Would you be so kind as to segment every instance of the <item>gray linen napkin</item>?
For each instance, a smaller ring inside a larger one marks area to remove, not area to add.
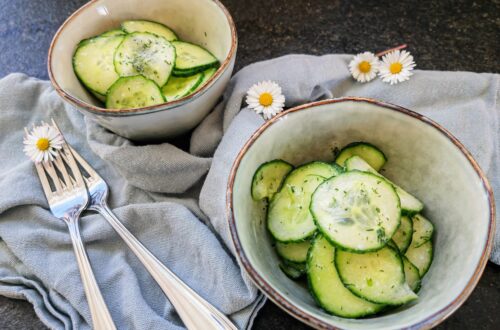
[[[52,117],[57,121],[69,142],[94,166],[111,186],[110,204],[121,220],[156,256],[203,296],[233,318],[242,328],[251,326],[253,318],[263,300],[245,273],[237,265],[225,215],[225,192],[229,170],[236,155],[246,140],[263,122],[262,118],[248,109],[241,110],[246,90],[255,82],[268,79],[277,81],[282,87],[289,107],[313,100],[343,96],[360,96],[376,98],[406,107],[427,115],[445,126],[467,146],[489,177],[498,198],[500,191],[499,109],[497,104],[499,75],[456,72],[416,71],[410,81],[392,87],[377,80],[367,84],[354,83],[347,70],[349,55],[333,55],[321,56],[291,55],[247,66],[234,76],[224,95],[224,99],[193,133],[189,154],[168,143],[140,146],[105,130],[62,103],[49,84],[16,73],[0,80],[0,258],[0,294],[29,300],[44,323],[53,328],[88,328],[90,317],[65,224],[50,215],[32,165],[23,154],[21,144],[23,127]],[[168,301],[138,261],[99,215],[89,214],[82,219],[81,226],[87,249],[98,281],[113,318],[120,329],[175,329],[183,326]],[[500,264],[500,234],[497,230],[495,249],[491,260]]]

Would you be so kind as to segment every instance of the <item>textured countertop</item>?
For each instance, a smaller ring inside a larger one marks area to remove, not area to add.
[[[421,1],[403,0],[399,1],[275,0],[222,0],[232,14],[238,28],[239,42],[236,70],[250,63],[291,53],[323,54],[332,53],[354,53],[368,50],[376,52],[404,43],[408,43],[419,69],[486,72],[500,72],[499,54],[500,4],[499,0],[487,1]],[[47,80],[46,55],[51,38],[61,23],[75,10],[85,2],[81,0],[46,0],[42,1],[22,0],[0,0],[0,78],[11,72],[21,72]],[[489,263],[479,284],[465,304],[438,328],[443,329],[498,329],[500,325],[500,266]],[[28,302],[0,297],[0,329],[45,329]],[[254,329],[304,329],[308,328],[268,301],[256,320]]]

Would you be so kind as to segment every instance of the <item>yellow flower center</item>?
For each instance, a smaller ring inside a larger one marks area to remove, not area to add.
[[[265,92],[261,94],[259,98],[259,103],[263,106],[269,106],[272,104],[273,100],[273,98],[271,94],[267,92]]]
[[[359,70],[363,73],[368,73],[371,69],[371,65],[370,63],[366,61],[361,61],[358,66]]]
[[[50,143],[48,139],[46,138],[40,138],[36,143],[37,148],[42,151],[45,151],[49,149],[50,145]]]
[[[392,74],[397,74],[401,72],[402,68],[402,64],[398,62],[396,62],[391,64],[389,69]]]

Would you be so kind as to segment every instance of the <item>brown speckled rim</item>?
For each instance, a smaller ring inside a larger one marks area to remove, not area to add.
[[[58,40],[61,33],[65,28],[73,20],[81,13],[94,5],[98,5],[101,0],[92,0],[81,7],[68,17],[55,34],[49,48],[47,67],[50,81],[58,94],[65,100],[79,108],[101,116],[110,116],[114,117],[127,116],[133,116],[168,110],[182,106],[204,94],[222,74],[228,67],[235,56],[238,41],[235,24],[229,12],[223,4],[217,0],[209,0],[216,4],[224,14],[230,27],[231,33],[231,47],[228,54],[215,73],[199,90],[192,94],[175,101],[167,102],[152,106],[130,109],[118,109],[114,110],[92,105],[77,98],[68,93],[62,88],[58,84],[54,76],[52,68],[52,56],[54,51],[54,47]]]
[[[436,129],[451,141],[462,153],[466,157],[478,176],[488,197],[489,209],[489,224],[487,240],[480,259],[471,278],[461,293],[449,304],[437,312],[427,317],[422,321],[409,327],[408,329],[430,329],[443,321],[459,308],[471,294],[478,282],[484,270],[491,252],[495,227],[495,207],[492,189],[486,177],[475,160],[465,147],[447,130],[427,117],[402,107],[373,99],[354,97],[343,97],[345,98],[332,99],[305,104],[285,111],[263,124],[250,138],[243,147],[236,158],[230,173],[226,196],[226,210],[232,238],[239,260],[257,287],[281,308],[294,317],[313,327],[320,329],[340,329],[311,315],[295,306],[276,290],[254,269],[246,255],[239,238],[237,231],[233,208],[233,189],[236,173],[243,157],[248,150],[264,131],[277,122],[283,117],[294,112],[303,111],[319,106],[336,103],[349,102],[369,103],[410,116]]]

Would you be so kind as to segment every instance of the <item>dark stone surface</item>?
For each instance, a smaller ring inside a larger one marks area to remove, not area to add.
[[[225,0],[224,2],[232,14],[238,28],[239,44],[236,70],[250,63],[290,53],[326,54],[331,53],[353,53],[369,50],[376,52],[404,43],[409,44],[409,50],[413,53],[419,69],[460,70],[482,72],[498,72],[500,68],[498,33],[500,26],[500,4],[499,0],[487,1],[418,1],[404,0],[396,2],[387,0],[379,1],[354,0],[350,1],[326,0],[305,1],[301,0]],[[0,48],[2,52],[0,59],[0,77],[18,71],[47,80],[46,55],[52,36],[63,21],[86,0],[46,0],[42,1],[22,0],[0,0]]]
[[[325,54],[330,53],[353,53],[368,50],[379,51],[407,42],[419,69],[450,70],[461,70],[481,72],[498,72],[500,68],[499,55],[500,4],[499,0],[489,1],[420,1],[405,0],[397,1],[277,0],[272,1],[264,0],[243,1],[239,0],[224,0],[237,25],[239,37],[239,45],[236,70],[253,62],[291,53]],[[47,0],[43,1],[21,0],[0,0],[0,78],[11,72],[22,72],[47,80],[46,65],[46,54],[52,36],[67,16],[85,2],[81,0]],[[500,266],[489,263],[477,288],[465,304],[438,328],[442,329],[498,329],[500,325]],[[43,325],[36,317],[30,303],[0,297],[0,329],[45,329]],[[255,329],[306,329],[307,327],[289,316],[271,303],[267,303],[255,322]]]

